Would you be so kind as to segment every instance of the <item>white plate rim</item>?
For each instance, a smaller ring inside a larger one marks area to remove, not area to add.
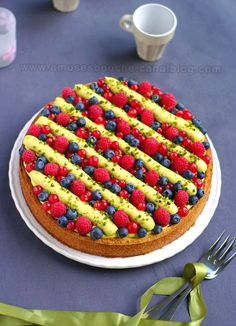
[[[41,110],[28,121],[22,129],[17,138],[12,149],[10,157],[8,174],[11,193],[14,203],[22,218],[30,230],[44,243],[55,251],[75,261],[88,265],[102,268],[115,269],[124,269],[140,267],[160,262],[175,255],[183,250],[196,240],[201,234],[207,226],[213,216],[219,201],[221,190],[221,172],[219,160],[215,149],[209,137],[208,138],[211,146],[213,161],[212,185],[208,201],[196,222],[192,227],[179,238],[162,248],[144,255],[124,258],[109,258],[87,254],[71,248],[63,244],[50,235],[37,221],[32,214],[23,196],[20,184],[19,175],[19,156],[18,151],[21,145],[24,136],[29,126],[39,113]]]

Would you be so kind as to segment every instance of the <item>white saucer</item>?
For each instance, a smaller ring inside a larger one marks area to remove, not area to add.
[[[21,189],[19,177],[19,156],[18,151],[21,145],[24,136],[31,123],[38,114],[38,112],[24,127],[17,138],[13,147],[9,164],[9,180],[12,197],[19,212],[26,224],[37,237],[54,250],[63,255],[78,262],[98,267],[116,269],[121,269],[138,267],[152,264],[161,261],[177,254],[191,244],[203,231],[207,226],[213,216],[218,203],[221,191],[221,173],[220,166],[217,154],[211,141],[210,141],[213,159],[213,168],[212,183],[210,195],[206,205],[196,221],[195,225],[190,228],[185,234],[173,242],[162,248],[145,255],[125,258],[109,258],[91,255],[73,249],[61,243],[51,236],[36,220],[32,214],[26,203]]]

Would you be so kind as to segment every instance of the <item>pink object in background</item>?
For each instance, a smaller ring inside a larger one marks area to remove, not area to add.
[[[0,7],[0,68],[8,65],[13,62],[16,56],[16,20],[14,15],[12,12],[5,8]]]

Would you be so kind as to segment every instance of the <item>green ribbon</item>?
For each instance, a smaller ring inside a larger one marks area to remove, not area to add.
[[[142,296],[140,302],[140,310],[135,316],[130,316],[118,313],[108,312],[83,312],[63,311],[33,310],[0,303],[0,326],[24,326],[28,325],[49,326],[63,326],[67,325],[74,326],[89,326],[93,325],[104,326],[119,326],[123,325],[128,326],[135,326],[139,325],[144,326],[200,326],[207,313],[207,309],[201,293],[200,284],[207,274],[207,268],[204,264],[198,262],[185,264],[183,277],[170,277],[161,280],[149,288]],[[193,289],[190,294],[189,306],[188,307],[191,321],[185,322],[154,320],[149,320],[145,314],[145,310],[154,295],[170,295],[183,286],[186,280],[190,282]]]

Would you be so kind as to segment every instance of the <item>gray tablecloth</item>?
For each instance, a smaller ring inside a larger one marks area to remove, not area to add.
[[[69,14],[63,14],[53,10],[50,0],[11,0],[1,0],[0,5],[8,8],[14,12],[17,18],[18,54],[16,61],[10,66],[0,70],[0,97],[1,101],[0,118],[0,202],[1,216],[0,239],[0,302],[32,308],[61,309],[87,311],[113,311],[134,314],[137,308],[137,298],[151,285],[163,277],[181,275],[183,264],[197,259],[210,242],[224,229],[235,234],[236,230],[235,213],[236,209],[235,190],[236,135],[235,130],[236,113],[235,102],[235,55],[236,51],[235,16],[236,6],[234,0],[221,1],[199,0],[162,0],[162,4],[172,7],[178,18],[178,26],[175,39],[168,48],[163,59],[157,63],[145,63],[136,57],[133,36],[120,30],[117,22],[122,14],[131,12],[145,1],[134,1],[82,0],[77,11]],[[221,162],[223,185],[221,199],[214,217],[205,231],[194,243],[178,255],[161,263],[146,267],[129,270],[109,270],[94,268],[80,264],[63,257],[44,245],[26,226],[15,207],[9,191],[7,174],[10,151],[19,132],[27,120],[43,105],[59,93],[63,87],[72,85],[76,82],[87,82],[105,75],[119,76],[124,75],[141,81],[147,79],[173,94],[188,106],[202,119],[217,150]],[[236,296],[235,261],[217,280],[204,282],[203,291],[210,313],[203,325],[234,326],[236,318],[235,302]],[[183,317],[184,307],[177,316]]]

